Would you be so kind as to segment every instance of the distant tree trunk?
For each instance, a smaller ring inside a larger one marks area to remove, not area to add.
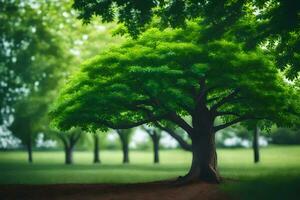
[[[159,143],[160,142],[156,141],[153,143],[154,153],[154,163],[159,163]]]
[[[31,139],[29,139],[27,145],[28,158],[28,162],[31,163],[33,162],[32,151],[32,143]]]
[[[73,147],[65,147],[65,164],[69,164],[67,165],[72,164],[73,164]]]
[[[259,129],[258,125],[256,125],[254,130],[253,143],[254,159],[254,163],[258,163],[260,161],[259,148]]]
[[[94,134],[94,163],[101,163],[100,159],[99,150],[99,136],[98,134]]]
[[[78,133],[73,133],[69,135],[66,134],[68,133],[59,133],[59,137],[62,141],[64,146],[65,156],[65,164],[70,165],[68,164],[73,164],[73,153],[75,145],[79,139],[81,135],[81,132],[76,132]]]
[[[123,155],[123,161],[124,165],[125,163],[129,163],[129,138],[128,133],[124,132],[121,131],[123,130],[116,130],[116,131],[119,136],[121,143]]]
[[[128,142],[125,141],[125,143],[123,140],[122,144],[123,158],[123,163],[129,163],[129,151]]]
[[[142,127],[145,132],[149,135],[152,141],[153,147],[154,163],[159,163],[159,143],[161,135],[157,132],[157,130],[149,128],[148,128],[145,126]],[[157,125],[158,126],[159,126],[158,122]]]
[[[153,135],[151,136],[153,143],[154,159],[154,163],[159,163],[159,143],[160,137],[155,130],[154,132],[153,130]]]

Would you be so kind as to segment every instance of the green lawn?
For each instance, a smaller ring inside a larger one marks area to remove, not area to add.
[[[121,164],[121,152],[117,151],[101,151],[101,158],[103,164],[92,164],[92,152],[75,152],[74,157],[75,165],[67,166],[63,164],[64,158],[63,152],[34,152],[34,164],[28,164],[26,161],[27,155],[23,152],[0,152],[0,184],[14,184],[18,183],[27,184],[43,184],[66,183],[125,183],[142,182],[174,178],[180,175],[184,175],[188,169],[191,157],[190,153],[178,150],[166,150],[160,152],[161,160],[161,164],[157,165],[152,164],[152,152],[142,152],[134,151],[130,152],[131,163],[125,165]],[[218,151],[219,165],[223,177],[235,179],[222,185],[221,188],[235,196],[245,199],[291,199],[296,197],[296,192],[300,190],[300,146],[280,147],[274,146],[261,149],[261,163],[257,164],[252,163],[252,153],[251,149],[222,149]]]

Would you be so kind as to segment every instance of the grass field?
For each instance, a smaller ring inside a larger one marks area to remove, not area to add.
[[[178,150],[165,150],[160,152],[161,163],[157,165],[152,164],[152,151],[143,152],[135,151],[130,152],[131,163],[125,165],[121,164],[121,152],[117,151],[102,151],[101,156],[102,164],[92,164],[92,152],[74,152],[74,165],[68,166],[64,165],[64,156],[63,152],[34,152],[34,164],[27,164],[27,155],[23,152],[0,152],[0,184],[44,184],[67,183],[125,183],[144,182],[174,178],[187,172],[191,158],[190,153]],[[299,195],[296,194],[300,189],[300,146],[291,146],[287,147],[279,146],[274,146],[261,149],[261,163],[257,164],[253,164],[252,152],[251,149],[224,149],[218,150],[218,155],[220,170],[222,176],[233,180],[221,185],[222,189],[230,193],[234,196],[243,197],[242,199],[292,199]]]

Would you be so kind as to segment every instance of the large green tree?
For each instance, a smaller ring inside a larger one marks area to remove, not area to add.
[[[291,123],[294,116],[290,112],[296,112],[292,104],[295,95],[276,68],[271,56],[261,50],[244,51],[241,44],[223,39],[207,42],[204,29],[196,23],[187,23],[186,29],[168,29],[161,31],[156,28],[149,29],[136,40],[129,40],[119,47],[111,49],[84,63],[80,72],[73,76],[65,87],[53,108],[51,114],[55,125],[61,129],[68,129],[74,126],[78,126],[87,129],[126,129],[149,123],[171,123],[187,132],[192,142],[192,151],[193,157],[191,167],[187,174],[178,181],[183,182],[200,179],[219,183],[220,179],[217,167],[217,161],[215,145],[215,132],[237,123],[249,120],[268,120],[283,125]],[[222,118],[223,124],[215,124],[216,118]],[[185,117],[191,118],[191,123],[186,122]]]

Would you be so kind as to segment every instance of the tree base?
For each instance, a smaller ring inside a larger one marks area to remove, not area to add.
[[[184,176],[179,176],[175,182],[174,181],[174,185],[178,186],[183,185],[189,184],[195,182],[205,182],[213,184],[220,184],[222,180],[223,179],[219,176],[217,171],[211,168],[203,174],[194,172],[190,172]]]

